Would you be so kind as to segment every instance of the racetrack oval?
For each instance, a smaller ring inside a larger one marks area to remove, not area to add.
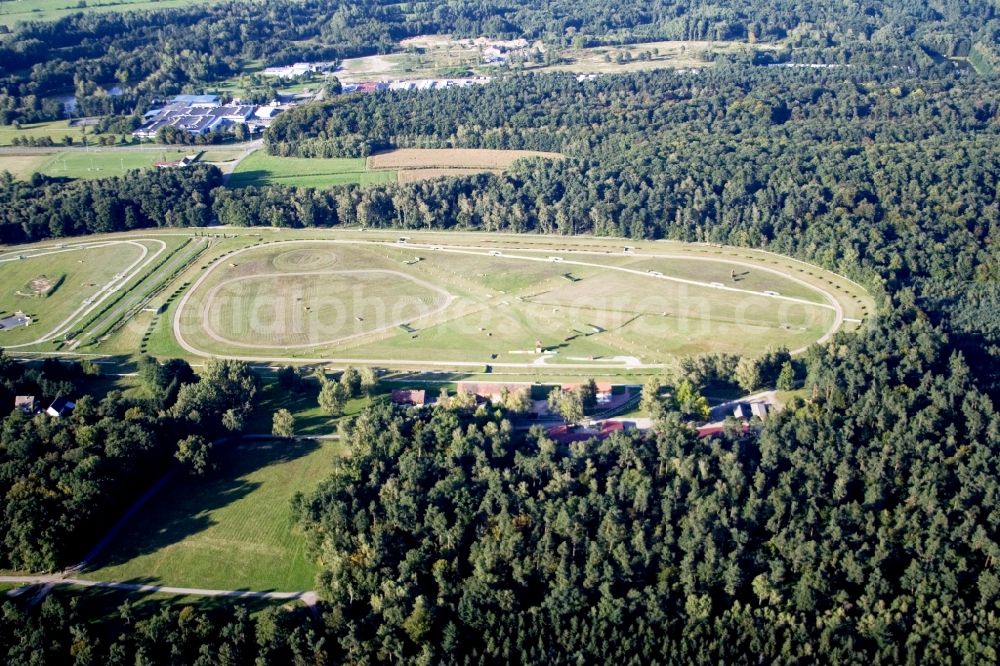
[[[275,272],[233,277],[216,284],[207,293],[201,315],[202,327],[206,335],[217,342],[244,348],[305,348],[342,343],[421,320],[440,312],[450,305],[454,297],[443,289],[402,272],[382,269],[346,269],[334,271]]]

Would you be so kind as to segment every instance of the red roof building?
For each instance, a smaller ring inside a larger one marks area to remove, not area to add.
[[[426,404],[426,391],[422,390],[408,389],[398,389],[392,391],[391,398],[392,403],[398,405],[423,406]]]

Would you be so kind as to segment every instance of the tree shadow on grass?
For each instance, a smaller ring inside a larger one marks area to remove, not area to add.
[[[246,476],[260,469],[293,461],[314,452],[321,445],[314,441],[260,441],[240,441],[216,445],[218,468],[205,477],[180,476],[170,483],[139,512],[92,566],[88,569],[91,573],[96,569],[124,564],[135,558],[154,553],[181,542],[215,525],[212,513],[246,497],[261,486],[260,482],[245,480]],[[151,584],[161,584],[157,578],[142,581]],[[220,567],[225,566],[224,555],[219,562]]]
[[[253,614],[268,607],[296,602],[292,600],[278,600],[254,597],[218,596],[214,597],[189,596],[161,593],[150,590],[130,590],[106,587],[59,586],[50,593],[65,600],[76,599],[78,614],[95,622],[123,622],[122,606],[127,600],[130,609],[124,615],[129,625],[157,614],[165,607],[178,609],[190,606],[201,612],[230,609],[237,605],[245,607]],[[137,577],[121,582],[134,585],[157,585],[158,581],[149,577]]]

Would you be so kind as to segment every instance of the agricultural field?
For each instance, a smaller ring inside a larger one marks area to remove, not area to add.
[[[24,180],[28,180],[33,173],[38,172],[42,164],[51,158],[48,154],[6,154],[0,155],[0,172],[9,172],[17,179]]]
[[[83,576],[88,579],[106,581],[129,581],[198,588],[303,591],[313,589],[317,568],[306,553],[305,540],[294,525],[290,501],[295,492],[308,492],[331,473],[334,461],[345,453],[337,442],[254,441],[241,443],[221,452],[218,470],[206,478],[177,477],[145,507],[110,546],[103,562]]]
[[[559,153],[524,150],[504,150],[457,148],[445,149],[431,149],[403,148],[370,155],[366,161],[366,167],[371,170],[382,169],[427,169],[438,168],[507,169],[518,159],[538,157],[552,159],[560,159],[564,156]]]
[[[263,150],[257,150],[239,163],[234,170],[228,184],[233,187],[261,186],[278,184],[305,187],[328,187],[334,185],[354,183],[365,184],[392,182],[397,179],[396,171],[388,171],[368,172],[363,158],[341,158],[323,159],[279,157],[269,155]]]
[[[265,150],[258,150],[239,162],[233,171],[228,184],[233,187],[261,186],[276,184],[318,188],[351,183],[366,185],[396,181],[407,182],[439,177],[468,175],[485,172],[497,173],[511,166],[516,160],[529,157],[562,158],[561,154],[536,151],[473,149],[398,149],[362,158],[295,158],[268,155]]]

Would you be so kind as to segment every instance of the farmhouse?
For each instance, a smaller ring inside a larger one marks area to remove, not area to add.
[[[69,414],[75,409],[75,403],[72,402],[60,396],[55,399],[45,412],[50,416],[56,418],[60,418]]]
[[[14,404],[15,409],[18,410],[27,415],[34,415],[38,410],[36,396],[16,396]]]
[[[0,330],[15,328],[28,325],[32,322],[31,317],[26,315],[22,312],[17,312],[0,320]]]
[[[426,405],[426,391],[422,390],[408,389],[398,389],[392,391],[391,398],[391,402],[397,405],[422,406]]]

